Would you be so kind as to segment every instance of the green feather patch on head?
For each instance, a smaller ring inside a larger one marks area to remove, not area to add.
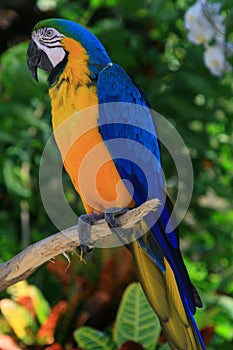
[[[35,31],[41,28],[47,27],[51,27],[54,28],[63,33],[64,25],[62,26],[60,21],[62,20],[58,18],[53,18],[51,19],[47,19],[39,21],[35,26],[34,25],[33,31]]]

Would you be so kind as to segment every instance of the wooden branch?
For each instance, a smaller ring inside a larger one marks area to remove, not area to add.
[[[52,235],[36,243],[29,246],[24,250],[8,261],[0,264],[0,291],[15,283],[25,279],[35,271],[40,266],[44,263],[52,259],[58,255],[67,252],[72,251],[80,245],[78,238],[78,230],[76,225],[63,231]],[[117,218],[117,222],[121,228],[133,232],[141,228],[147,214],[152,211],[156,211],[160,201],[156,199],[152,199],[143,204],[139,207],[128,211]],[[104,238],[112,236],[114,234],[109,228],[105,220],[101,219],[91,226],[91,236],[93,243],[95,243]]]

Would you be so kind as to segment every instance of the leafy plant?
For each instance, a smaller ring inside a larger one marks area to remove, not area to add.
[[[141,344],[142,348],[146,350],[154,350],[158,340],[161,330],[159,322],[145,296],[139,283],[133,283],[127,287],[122,298],[117,314],[112,337],[111,337],[106,333],[101,332],[89,327],[81,327],[74,332],[74,336],[78,344],[86,350],[113,350],[120,347],[130,341]]]
[[[22,281],[15,284],[7,289],[8,293],[11,295],[11,299],[5,298],[0,301],[0,309],[2,316],[2,322],[0,322],[0,334],[7,334],[12,335],[13,339],[16,336],[19,341],[26,345],[39,345],[50,344],[54,342],[54,331],[59,315],[65,311],[66,306],[66,302],[61,302],[51,309],[47,301],[39,289],[33,285],[29,285],[26,281]]]
[[[1,299],[1,312],[4,317],[12,330],[21,341],[27,345],[31,345],[35,343],[35,337],[38,327],[32,314],[24,307],[9,299]]]
[[[77,330],[74,332],[74,336],[76,340],[80,347],[85,349],[86,350],[115,350],[116,346],[113,341],[108,335],[103,332],[97,330],[86,326],[87,327],[82,327]]]
[[[159,337],[161,329],[158,319],[149,304],[140,285],[141,284],[134,283],[129,286],[126,290],[123,296],[117,315],[115,328],[114,337],[118,346],[120,346],[128,340],[132,340],[141,344],[147,350],[152,350],[154,349]]]

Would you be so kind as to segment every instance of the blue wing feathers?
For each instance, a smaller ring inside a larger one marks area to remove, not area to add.
[[[143,239],[138,239],[141,246],[157,264],[162,271],[164,270],[163,257],[165,257],[173,270],[184,306],[196,328],[195,322],[192,317],[195,312],[195,308],[200,304],[194,294],[198,295],[191,283],[180,253],[179,244],[178,230],[176,229],[169,233],[164,232],[170,217],[171,207],[170,201],[166,196],[161,166],[159,143],[157,139],[156,132],[149,108],[149,104],[144,94],[120,66],[114,64],[100,71],[97,83],[97,90],[99,102],[99,130],[113,158],[116,167],[122,179],[128,180],[133,186],[134,191],[132,195],[136,204],[139,205],[151,197],[160,199],[163,205],[159,213],[159,218],[156,222],[153,214],[148,218],[150,230],[150,245],[144,243]],[[110,143],[114,139],[121,139],[121,143]],[[110,102],[118,102],[117,106]],[[195,328],[199,338],[199,330]],[[144,173],[146,169],[146,176]]]
[[[103,138],[106,143],[113,158],[117,169],[122,179],[126,179],[133,185],[134,191],[133,197],[137,205],[142,204],[148,197],[148,182],[153,183],[150,187],[151,192],[149,197],[158,198],[164,203],[165,197],[165,192],[161,166],[159,146],[152,118],[144,96],[131,79],[120,66],[115,64],[101,71],[97,84],[98,97],[99,101],[99,127]],[[163,248],[169,262],[172,256],[168,244],[172,247],[178,248],[177,232],[172,232],[166,235],[165,240],[161,234],[161,240],[157,243],[161,244],[163,239],[165,243]],[[165,205],[161,214],[160,212],[160,226],[162,225],[163,231],[167,224],[169,217],[168,209]],[[113,144],[108,141],[113,139],[125,139],[124,145],[121,140],[120,142]],[[122,154],[125,156],[119,159],[115,157],[119,155],[121,146],[123,147]],[[158,240],[159,235],[155,232],[154,238]],[[145,147],[143,153],[141,145]],[[119,104],[112,103],[110,102],[118,102]],[[133,103],[138,104],[133,107]],[[146,176],[141,173],[146,172]],[[189,280],[186,284],[189,285]]]

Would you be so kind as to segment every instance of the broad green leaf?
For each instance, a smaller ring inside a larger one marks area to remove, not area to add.
[[[154,312],[149,304],[139,283],[132,283],[126,290],[123,296],[117,315],[115,328],[114,333],[116,342],[119,347],[128,340],[132,340],[139,343],[147,350],[154,350],[158,340],[159,335],[161,330],[159,322]]]
[[[113,341],[105,334],[90,327],[85,326],[78,329],[74,332],[74,337],[80,347],[85,349],[86,350],[113,350],[117,349]]]
[[[35,335],[38,328],[34,319],[31,313],[27,309],[13,301],[9,299],[2,299],[0,303],[1,312],[11,328],[12,328],[17,337],[27,345],[32,345],[35,340]]]
[[[32,300],[32,301],[36,315],[40,324],[43,324],[44,322],[47,318],[50,312],[50,308],[49,304],[45,298],[44,297],[41,291],[36,286],[30,285],[28,289],[28,294]]]

